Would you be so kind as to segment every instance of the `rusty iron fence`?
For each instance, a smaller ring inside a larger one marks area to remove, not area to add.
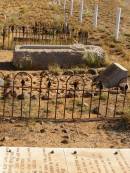
[[[15,45],[32,44],[40,44],[57,45],[72,44],[76,42],[81,43],[86,45],[87,44],[88,36],[88,32],[82,31],[83,30],[76,31],[75,29],[68,26],[65,27],[64,25],[54,26],[49,26],[42,24],[36,24],[33,26],[7,26],[3,28],[2,38],[3,36],[2,47],[4,49],[14,49]]]
[[[77,120],[81,121],[92,120],[99,120],[113,118],[119,118],[123,114],[130,110],[130,93],[127,84],[122,91],[119,87],[108,89],[104,89],[101,82],[96,86],[92,83],[87,83],[87,81],[83,76],[77,75],[73,75],[69,77],[66,76],[65,79],[61,78],[60,79],[56,76],[48,74],[45,72],[43,72],[38,75],[35,72],[32,77],[32,75],[26,72],[20,72],[16,74],[12,77],[5,75],[1,71],[0,76],[0,117],[3,118],[7,117],[16,118],[27,118],[25,119],[33,118],[46,120],[63,121],[72,121]]]

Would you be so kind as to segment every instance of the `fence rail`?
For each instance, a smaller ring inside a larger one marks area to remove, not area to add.
[[[37,24],[38,25],[30,26],[13,26],[5,27],[4,26],[2,35],[3,37],[2,49],[13,49],[16,44],[50,44],[48,45],[57,44],[72,44],[76,42],[87,44],[88,36],[88,32],[82,31],[83,30],[76,31],[75,29],[68,27],[70,26],[65,27],[64,25],[56,26],[49,26]]]
[[[130,107],[130,93],[127,89],[127,86],[123,91],[118,87],[111,89],[103,89],[102,83],[99,83],[98,88],[93,85],[93,82],[89,87],[89,85],[82,76],[76,75],[70,76],[64,81],[59,80],[57,76],[47,74],[43,72],[37,76],[37,81],[35,76],[30,75],[29,73],[23,72],[19,72],[11,79],[7,76],[0,72],[1,79],[0,86],[0,118],[6,117],[19,118],[35,118],[47,120],[51,120],[58,121],[58,120],[65,121],[79,120],[80,121],[91,120],[95,120],[107,118],[119,118],[121,114],[125,113]],[[4,82],[2,84],[2,78]]]

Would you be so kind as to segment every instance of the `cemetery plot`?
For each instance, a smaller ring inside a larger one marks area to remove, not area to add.
[[[67,75],[63,75],[57,76],[53,74],[44,72],[40,73],[32,73],[22,72],[18,73],[14,73],[12,79],[7,75],[5,79],[5,86],[2,75],[1,82],[1,87],[0,89],[1,93],[0,108],[0,114],[1,118],[7,117],[18,118],[40,118],[48,120],[65,120],[63,121],[80,120],[100,119],[109,118],[118,118],[127,113],[126,110],[129,110],[129,103],[130,105],[129,96],[129,89],[127,88],[120,89],[118,86],[114,88],[108,89],[103,89],[101,84],[97,88],[90,79],[88,81],[89,74],[84,76],[80,75],[73,75],[71,76]]]

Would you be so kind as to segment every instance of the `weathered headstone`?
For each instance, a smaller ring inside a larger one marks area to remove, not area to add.
[[[130,171],[130,149],[98,149],[76,148],[23,148],[22,147],[16,148],[9,148],[3,147],[1,148],[0,149],[0,173],[44,173],[42,172],[49,173],[88,173],[86,172],[93,173],[91,172],[99,173],[97,172],[104,173],[117,173],[117,169],[119,173],[129,173]]]
[[[119,86],[119,84],[123,81],[124,83],[124,80],[127,80],[128,74],[128,70],[119,64],[118,63],[114,63],[112,64],[105,69],[107,70],[105,70],[96,78],[96,82],[98,81],[102,82],[103,86],[107,88],[110,88]]]
[[[116,21],[115,35],[116,42],[117,41],[119,40],[119,36],[120,26],[121,12],[121,8],[117,8]]]

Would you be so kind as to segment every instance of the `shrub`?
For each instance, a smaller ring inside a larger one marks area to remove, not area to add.
[[[58,64],[54,63],[55,64],[51,64],[48,66],[48,70],[55,75],[59,75],[62,70]]]
[[[98,56],[98,54],[94,52],[85,51],[82,58],[85,64],[90,67],[101,67],[105,65],[105,59],[102,57]]]

